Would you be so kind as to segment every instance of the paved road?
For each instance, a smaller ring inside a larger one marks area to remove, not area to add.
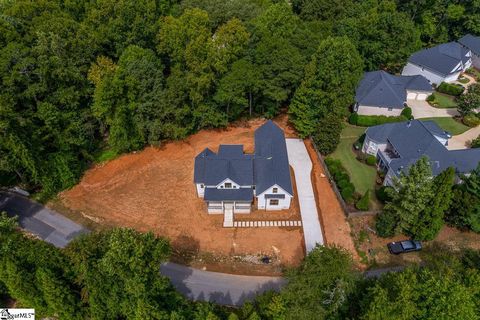
[[[252,300],[259,294],[269,290],[278,290],[287,283],[284,278],[276,277],[250,276],[234,275],[200,270],[172,263],[166,263],[161,266],[161,273],[169,278],[176,289],[188,298],[194,300],[214,302],[223,305],[240,306],[246,301]]]
[[[423,118],[440,117],[453,117],[459,115],[459,114],[456,108],[435,108],[431,106],[427,101],[412,100],[408,100],[407,105],[412,108],[412,113],[415,119]]]
[[[8,192],[0,192],[0,211],[6,211],[8,216],[18,216],[19,225],[24,229],[38,236],[45,241],[62,248],[77,236],[82,234],[90,232],[78,224],[47,208],[42,205],[22,196]]]
[[[299,139],[286,139],[288,156],[290,165],[293,167],[297,189],[297,194],[300,206],[306,249],[307,253],[311,251],[317,244],[323,245],[324,241],[319,219],[318,213],[311,180],[312,163],[309,156],[303,140]]]

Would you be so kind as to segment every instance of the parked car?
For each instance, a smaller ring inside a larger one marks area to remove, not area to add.
[[[398,254],[415,251],[419,251],[422,249],[422,245],[420,241],[410,240],[402,240],[404,241],[394,242],[388,243],[387,246],[391,254]]]

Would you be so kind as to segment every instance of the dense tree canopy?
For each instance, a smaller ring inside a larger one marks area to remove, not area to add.
[[[421,47],[455,39],[467,32],[480,34],[480,5],[476,1],[438,0],[410,1],[377,0],[355,1],[296,0],[291,2],[267,0],[167,0],[37,1],[19,0],[0,3],[0,177],[3,184],[20,183],[26,188],[49,196],[74,184],[101,151],[126,152],[171,139],[180,139],[202,128],[224,126],[240,117],[260,115],[272,117],[289,104],[294,96],[291,113],[295,125],[302,135],[311,134],[324,113],[331,109],[338,111],[339,118],[352,102],[352,95],[362,69],[372,70],[380,68],[398,70],[410,54]],[[364,65],[358,64],[357,51],[364,60]]]

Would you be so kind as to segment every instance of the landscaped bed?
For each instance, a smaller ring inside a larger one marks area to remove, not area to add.
[[[431,120],[437,123],[437,125],[441,127],[444,130],[449,132],[450,134],[455,135],[461,134],[470,129],[468,126],[466,126],[459,121],[453,118],[449,117],[435,117],[433,118],[425,118],[419,119],[423,121],[430,120]]]

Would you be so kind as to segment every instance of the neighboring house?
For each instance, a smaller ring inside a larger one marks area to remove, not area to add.
[[[449,167],[454,167],[458,174],[467,174],[477,167],[480,161],[480,149],[448,150],[446,146],[451,135],[443,130],[433,121],[427,121],[414,120],[404,122],[392,123],[370,127],[366,130],[366,134],[362,150],[365,153],[377,156],[378,167],[386,173],[384,185],[393,185],[393,181],[395,177],[399,177],[401,172],[408,173],[408,168],[423,156],[428,156],[432,169],[433,175],[437,175]]]
[[[218,154],[207,148],[195,157],[194,180],[198,196],[204,199],[209,213],[224,213],[225,209],[233,209],[233,213],[250,213],[252,204],[256,202],[257,208],[265,210],[280,210],[289,208],[293,194],[285,137],[283,132],[273,121],[268,121],[255,131],[254,139],[255,143],[255,153],[246,155],[243,151],[243,145],[220,145]]]
[[[402,75],[422,75],[432,83],[437,85],[443,82],[453,82],[457,80],[461,73],[470,67],[472,63],[471,58],[471,51],[460,44],[456,42],[448,42],[450,43],[441,44],[431,48],[419,51],[411,55],[406,66],[403,68]]]
[[[466,35],[457,41],[467,49],[471,50],[472,54],[472,63],[475,68],[480,69],[480,37],[474,36],[470,34]]]
[[[379,115],[396,116],[400,115],[408,100],[425,100],[433,91],[432,86],[426,78],[420,75],[410,76],[398,76],[392,75],[384,71],[375,71],[371,72],[366,72],[359,85],[356,90],[356,103],[353,109],[360,115]]]

